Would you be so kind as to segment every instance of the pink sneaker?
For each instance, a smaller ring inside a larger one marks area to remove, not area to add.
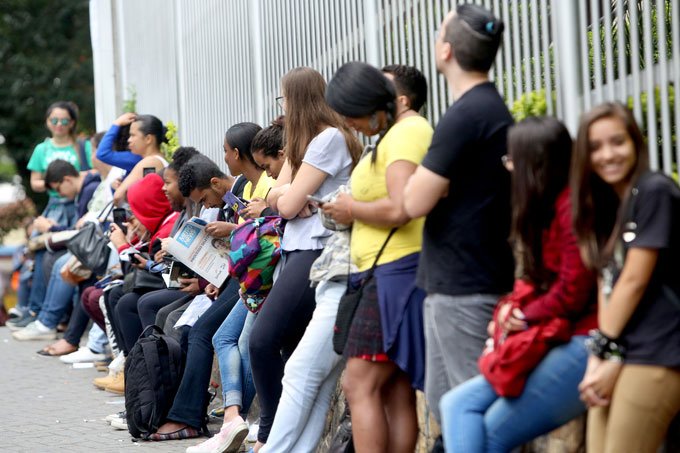
[[[237,453],[241,445],[248,434],[248,426],[240,417],[233,421],[222,426],[219,432],[209,439],[198,445],[187,448],[186,453]]]

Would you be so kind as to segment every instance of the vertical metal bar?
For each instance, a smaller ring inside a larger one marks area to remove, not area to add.
[[[663,172],[670,174],[672,173],[672,163],[671,146],[672,142],[671,133],[670,102],[669,95],[668,64],[668,54],[666,30],[666,20],[665,1],[657,1],[656,6],[658,49],[659,88],[660,92],[661,120],[661,130]]]
[[[640,67],[641,63],[639,31],[639,17],[637,3],[629,4],[630,21],[631,21],[629,28],[631,39],[631,69],[633,85],[633,112],[639,124],[643,125],[643,113],[641,99],[641,92],[642,94]]]
[[[645,89],[647,93],[647,131],[651,168],[655,170],[659,169],[657,128],[655,98],[653,51],[651,9],[650,2],[643,3],[643,31],[645,71]]]
[[[606,84],[607,90],[607,100],[615,100],[614,73],[613,46],[614,46],[612,35],[612,21],[611,2],[605,2],[603,7],[604,17],[605,47]]]
[[[379,15],[378,6],[375,1],[364,1],[363,6],[364,20],[366,43],[366,62],[375,66],[380,66],[379,55],[379,51],[378,47],[379,43],[379,36],[380,30],[377,24]]]
[[[503,51],[505,59],[505,79],[507,90],[506,103],[511,106],[515,99],[514,93],[513,72],[512,52],[511,41],[513,41],[511,33],[508,9],[509,8],[508,3],[504,2],[503,3],[502,19],[506,26],[505,30],[504,49]]]
[[[414,24],[414,20],[413,9],[414,5],[412,0],[405,0],[405,16],[406,34],[407,32],[406,40],[407,44],[406,51],[407,55],[406,64],[411,65],[415,65],[414,38],[413,30]]]
[[[428,87],[429,89],[427,105],[427,116],[432,123],[439,117],[438,98],[439,91],[438,86],[439,77],[436,69],[433,49],[436,38],[436,30],[434,6],[431,2],[427,2],[427,24],[426,28],[428,37],[427,63],[424,68],[426,71],[426,76],[428,80]]]
[[[602,68],[601,36],[600,35],[600,22],[599,1],[590,1],[591,11],[591,27],[593,47],[593,68],[595,84],[595,103],[598,104],[602,103],[603,99],[602,88],[603,83]]]
[[[679,173],[680,171],[680,137],[678,137],[680,130],[680,99],[678,99],[680,92],[680,9],[676,3],[675,5],[671,5],[672,54],[673,75],[674,97],[674,120],[676,140],[675,147],[675,160],[677,167]]]
[[[264,94],[264,81],[263,77],[264,67],[262,47],[261,6],[261,0],[251,0],[249,13],[250,25],[249,29],[252,48],[252,57],[254,77],[252,78],[254,85],[254,96],[255,114],[256,122],[262,125],[265,121],[264,106],[265,99]]]
[[[423,0],[416,0],[414,7],[418,12],[417,16],[414,9],[415,37],[415,53],[416,59],[414,64],[418,68],[424,68],[426,63],[426,56],[424,52],[426,48],[424,40],[428,39],[429,34],[423,34],[422,31],[425,27],[425,6]]]
[[[532,51],[534,74],[534,90],[539,91],[542,87],[540,69],[540,53],[539,42],[540,36],[539,32],[538,9],[537,0],[531,0],[530,6],[531,12],[531,24],[532,32],[531,30]],[[545,95],[548,95],[547,90]]]
[[[495,79],[495,83],[500,94],[505,99],[506,90],[504,73],[505,73],[504,57],[505,49],[507,45],[507,37],[506,37],[499,48],[494,65]],[[500,18],[501,13],[499,4],[499,0],[493,0],[493,13],[495,17]]]
[[[395,21],[395,25],[399,24],[402,28],[399,28],[399,53],[400,57],[399,64],[406,64],[407,60],[406,50],[406,46],[405,33],[403,27],[403,23],[405,15],[404,10],[403,0],[397,2],[399,7],[397,9],[398,13],[398,17]]]
[[[559,80],[557,84],[558,100],[563,107],[564,123],[574,136],[576,132],[581,106],[579,101],[583,90],[580,85],[579,70],[580,57],[577,43],[579,31],[578,26],[578,5],[574,2],[566,2],[558,0],[552,0],[555,36],[558,46],[555,52],[558,69]],[[559,22],[555,19],[559,17]]]
[[[550,116],[556,114],[556,109],[553,103],[553,88],[557,85],[553,85],[551,63],[551,47],[550,42],[551,32],[551,25],[548,16],[549,0],[540,0],[541,4],[541,30],[543,62],[543,70],[544,84],[546,92],[547,112]]]
[[[625,31],[626,27],[624,11],[624,3],[618,0],[616,4],[617,24],[618,67],[619,92],[617,98],[619,101],[626,103],[627,99],[627,85],[626,81],[627,73],[627,67],[626,46]]]
[[[521,43],[521,38],[519,28],[519,2],[513,2],[511,11],[512,29],[513,54],[515,78],[515,86],[518,99],[524,92],[524,88],[522,70],[522,58],[520,45]]]
[[[529,26],[530,27],[528,16],[528,9],[529,7],[528,0],[525,0],[517,3],[517,7],[521,7],[521,27],[522,33],[523,61],[525,73],[524,76],[526,81],[525,88],[525,92],[530,92],[533,88],[533,84],[531,67],[532,63],[530,48]]]

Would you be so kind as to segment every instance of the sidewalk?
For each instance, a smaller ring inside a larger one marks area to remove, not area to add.
[[[40,356],[34,352],[49,343],[40,341],[18,342],[13,339],[8,328],[0,326],[0,451],[7,452],[184,452],[188,446],[195,445],[203,439],[162,442],[132,442],[127,431],[113,430],[103,418],[124,409],[123,398],[95,388],[91,382],[93,378],[105,375],[93,368],[75,369],[62,363],[56,358]],[[219,429],[219,425],[212,425],[211,430]]]

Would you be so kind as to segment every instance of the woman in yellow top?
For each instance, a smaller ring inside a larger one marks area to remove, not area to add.
[[[386,244],[371,278],[367,280],[349,334],[344,353],[348,358],[343,387],[351,409],[354,444],[357,452],[413,452],[418,433],[414,389],[424,389],[424,347],[422,305],[425,293],[415,286],[415,277],[422,237],[423,219],[410,219],[402,207],[402,190],[408,179],[426,154],[433,132],[432,128],[418,112],[426,100],[427,86],[424,76],[414,67],[390,66],[381,71],[364,63],[352,62],[341,67],[327,86],[326,97],[330,106],[344,117],[348,125],[367,136],[379,135],[377,146],[360,161],[351,176],[351,195],[340,194],[335,202],[323,204],[324,212],[340,224],[352,224],[350,254],[360,272],[350,275],[350,284],[356,287],[367,278],[382,246]]]

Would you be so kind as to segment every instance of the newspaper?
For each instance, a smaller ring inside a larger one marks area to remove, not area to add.
[[[168,247],[168,253],[207,281],[218,287],[222,286],[229,274],[228,257],[229,247],[227,240],[223,238],[214,238],[205,232],[206,221],[194,216],[179,230],[171,240]]]

